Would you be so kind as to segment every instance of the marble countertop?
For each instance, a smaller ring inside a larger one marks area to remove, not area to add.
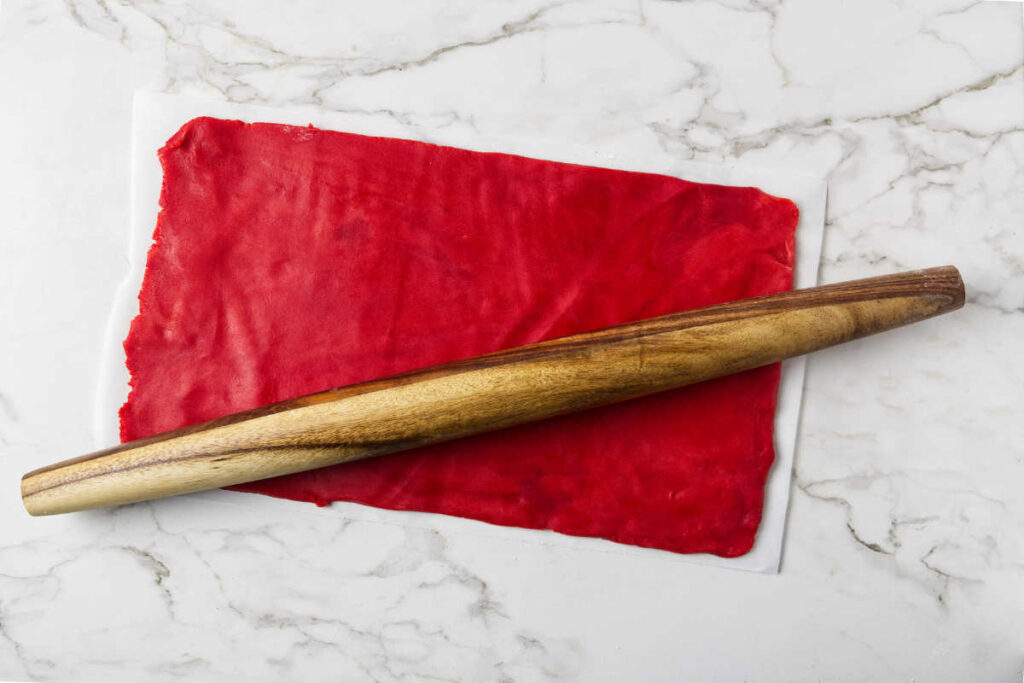
[[[982,1],[643,0],[404,3],[257,2],[237,3],[77,0],[5,0],[0,17],[0,636],[0,680],[484,680],[1019,681],[1024,663],[1024,176],[1024,34],[1020,4]],[[34,520],[21,509],[17,483],[22,472],[91,448],[99,354],[114,293],[127,268],[132,95],[139,88],[271,105],[306,105],[394,121],[421,137],[456,126],[483,136],[562,140],[614,154],[634,151],[709,162],[736,159],[821,174],[830,185],[821,281],[828,282],[946,263],[959,265],[968,284],[968,304],[962,312],[818,354],[810,360],[781,573],[775,576],[461,534],[438,534],[428,517],[408,526],[357,521],[288,503],[253,510],[244,501],[182,499]]]

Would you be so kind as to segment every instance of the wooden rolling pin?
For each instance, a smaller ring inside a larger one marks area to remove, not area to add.
[[[127,503],[221,487],[399,451],[629,399],[751,369],[955,310],[964,304],[964,287],[956,267],[945,266],[766,296],[674,314],[516,348],[298,398],[143,439],[30,472],[21,479],[23,503],[31,515],[46,515]]]

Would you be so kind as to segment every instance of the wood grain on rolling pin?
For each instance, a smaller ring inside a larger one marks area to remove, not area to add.
[[[946,266],[749,299],[665,316],[525,346],[294,399],[144,439],[30,472],[21,479],[24,507],[35,516],[139,501],[236,484],[399,451],[638,397],[754,368],[954,310],[964,305],[964,287],[957,269]]]

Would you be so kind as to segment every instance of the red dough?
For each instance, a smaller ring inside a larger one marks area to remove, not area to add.
[[[159,152],[165,174],[160,213],[135,319],[125,345],[133,389],[121,412],[122,440],[131,440],[275,401],[495,350],[719,302],[777,292],[791,287],[796,206],[757,190],[696,184],[669,177],[609,170],[298,127],[200,118],[187,123]],[[764,483],[774,456],[772,438],[779,366],[773,366],[693,387],[411,452],[238,486],[243,490],[323,504],[342,499],[392,509],[429,511],[675,551],[737,556],[750,550],[761,515]]]

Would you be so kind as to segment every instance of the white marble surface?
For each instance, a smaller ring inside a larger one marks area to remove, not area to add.
[[[486,680],[1017,681],[1024,661],[1024,235],[1024,83],[1020,5],[990,2],[846,2],[839,0],[368,3],[294,2],[233,3],[5,0],[0,24],[0,680]],[[269,104],[306,104],[393,121],[423,137],[443,128],[486,136],[568,141],[611,154],[641,151],[677,159],[751,161],[828,174],[830,185],[823,282],[949,262],[962,267],[971,301],[962,312],[818,355],[811,359],[781,575],[765,576],[653,559],[435,532],[428,517],[411,528],[353,520],[282,502],[256,508],[246,500],[181,499],[49,519],[28,519],[18,502],[17,477],[37,465],[78,454],[89,443],[103,325],[126,265],[131,97],[138,87]]]

